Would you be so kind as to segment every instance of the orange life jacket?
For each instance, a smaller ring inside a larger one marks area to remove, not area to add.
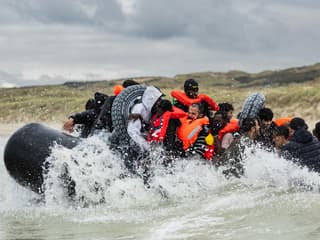
[[[182,125],[178,128],[177,133],[178,138],[182,141],[184,150],[188,149],[196,140],[198,136],[198,135],[202,129],[203,125],[208,125],[210,120],[206,117],[201,118],[193,120],[189,119],[187,118],[189,117],[183,117],[185,118],[180,118],[181,124]]]
[[[147,141],[151,142],[159,142],[164,140],[165,139],[168,126],[169,122],[171,118],[176,119],[187,116],[187,113],[183,112],[180,108],[173,107],[173,112],[168,111],[164,112],[161,116],[157,116],[156,114],[153,115],[150,122],[150,126],[147,137]]]
[[[283,126],[290,122],[292,119],[292,117],[283,117],[285,118],[281,118],[274,120],[274,123],[278,126]]]
[[[219,109],[219,107],[217,103],[210,97],[204,94],[199,94],[197,98],[193,99],[188,97],[185,93],[185,92],[177,90],[173,90],[172,92],[171,90],[171,96],[178,100],[180,102],[184,105],[189,107],[191,105],[194,103],[199,103],[202,101],[204,101],[208,103],[209,107],[213,110],[218,111]]]
[[[222,129],[220,130],[218,134],[218,139],[221,141],[222,140],[224,135],[227,133],[232,133],[238,131],[239,131],[240,127],[238,123],[238,119],[231,119],[229,123]]]
[[[171,116],[171,112],[167,111],[166,112],[161,115],[162,116],[158,116],[155,114],[153,115],[150,122],[150,126],[147,137],[147,141],[151,142],[159,142],[164,140],[166,135],[166,133],[168,126],[169,121]]]

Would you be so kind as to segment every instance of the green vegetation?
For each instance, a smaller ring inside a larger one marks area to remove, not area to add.
[[[243,102],[249,94],[257,91],[265,94],[267,101],[267,106],[274,110],[276,117],[293,116],[303,116],[310,122],[320,121],[320,64],[316,64],[311,66],[296,68],[292,68],[280,71],[267,71],[255,74],[251,74],[239,71],[232,71],[225,73],[219,73],[207,72],[178,75],[173,78],[161,77],[147,77],[135,78],[136,81],[148,85],[154,85],[158,87],[166,94],[169,100],[171,89],[182,89],[184,81],[188,78],[195,78],[200,83],[200,92],[207,94],[218,102],[231,102],[235,107],[235,114],[240,111]],[[0,89],[0,104],[2,111],[0,111],[0,123],[38,122],[55,122],[60,123],[67,119],[70,114],[76,112],[83,111],[87,99],[93,97],[94,92],[101,92],[112,95],[114,91],[112,87],[116,84],[121,84],[122,80],[115,80],[113,81],[85,82],[68,82],[62,85],[26,87],[22,88]]]

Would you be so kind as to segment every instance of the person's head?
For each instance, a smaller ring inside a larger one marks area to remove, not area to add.
[[[317,122],[315,125],[315,129],[313,130],[313,134],[320,142],[320,122]]]
[[[194,103],[190,105],[188,111],[188,118],[194,120],[199,118],[202,117],[202,107],[200,103]]]
[[[258,120],[255,118],[244,118],[240,127],[240,131],[242,134],[246,134],[250,137],[249,138],[253,140],[257,138],[260,134],[260,128]]]
[[[161,99],[158,104],[157,107],[157,113],[159,116],[163,114],[164,112],[168,111],[172,112],[173,111],[173,107],[171,101],[170,101],[166,99]]]
[[[139,83],[131,79],[129,79],[125,80],[122,84],[123,88],[126,88],[133,85],[139,85]]]
[[[278,126],[280,127],[276,127],[273,131],[272,140],[273,138],[273,143],[274,143],[276,148],[279,149],[280,149],[287,143],[288,143],[289,134],[289,130],[288,127],[284,126]]]
[[[85,109],[87,110],[96,108],[95,107],[95,99],[91,98],[89,99],[88,99],[85,105]]]
[[[193,79],[187,79],[184,84],[184,91],[188,97],[193,99],[198,97],[198,95],[199,87],[198,82]]]
[[[293,118],[290,122],[289,127],[289,132],[290,136],[292,136],[294,132],[300,129],[308,129],[308,125],[305,123],[304,119],[297,117]]]
[[[105,94],[98,92],[97,91],[94,95],[95,103],[95,107],[97,108],[101,108],[104,104],[106,99],[108,99],[108,96]]]
[[[219,106],[220,111],[222,111],[226,112],[229,120],[231,120],[233,116],[233,114],[234,108],[232,104],[225,102],[224,103],[220,103]]]
[[[214,116],[210,124],[211,132],[212,130],[213,135],[217,135],[218,133],[229,121],[228,117],[226,112],[220,110],[216,112],[215,112]]]
[[[271,109],[269,108],[262,108],[259,112],[259,114],[258,115],[261,121],[263,128],[269,128],[271,126],[274,115]]]

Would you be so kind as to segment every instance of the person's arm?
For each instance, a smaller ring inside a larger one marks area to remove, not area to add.
[[[210,97],[204,94],[199,94],[198,98],[199,97],[202,100],[208,103],[209,107],[213,109],[211,110],[218,111],[220,109],[218,104]]]
[[[73,132],[74,123],[74,119],[72,118],[70,118],[64,123],[63,128],[64,130],[71,133],[72,132]]]
[[[221,143],[221,147],[224,149],[228,149],[232,142],[234,138],[232,133],[226,133],[223,137]]]
[[[128,134],[133,141],[139,146],[142,151],[147,151],[150,149],[150,145],[149,144],[141,135],[141,131],[142,125],[140,120],[138,119],[135,120],[133,119],[128,122],[127,130]]]
[[[66,122],[64,123],[63,128],[64,130],[69,132],[73,132],[73,128],[75,124],[86,124],[89,122],[93,122],[95,118],[96,114],[94,109],[90,109],[83,112],[77,113],[76,113],[70,116]]]
[[[90,109],[83,112],[77,113],[76,113],[70,116],[69,119],[72,118],[74,122],[74,124],[86,124],[88,122],[93,122],[97,116],[97,113],[95,109]]]

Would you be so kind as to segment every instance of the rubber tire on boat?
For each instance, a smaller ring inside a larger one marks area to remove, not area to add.
[[[239,124],[241,127],[243,119],[248,118],[253,118],[257,117],[260,110],[264,107],[265,103],[265,97],[263,94],[259,93],[253,93],[246,99],[243,105],[242,110],[239,116]]]
[[[42,187],[43,183],[43,173],[45,169],[45,164],[46,158],[50,155],[52,146],[56,143],[70,149],[76,146],[80,142],[79,138],[71,136],[59,131],[37,123],[30,123],[19,129],[9,138],[4,151],[4,162],[7,170],[12,177],[21,185],[29,188],[35,192],[42,193],[43,191]]]
[[[111,113],[112,117],[113,129],[114,129],[112,134],[111,141],[114,144],[126,145],[130,143],[130,138],[127,132],[127,119],[131,112],[133,106],[138,103],[141,102],[141,98],[147,86],[139,85],[134,85],[126,88],[116,97],[112,105],[112,109]]]

